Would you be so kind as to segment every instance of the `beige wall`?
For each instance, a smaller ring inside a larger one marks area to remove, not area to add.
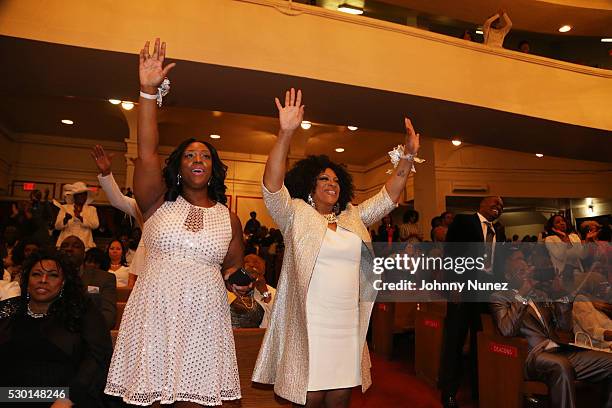
[[[418,177],[419,164],[416,166],[417,174],[410,177],[407,184],[405,201],[413,200],[417,210],[422,205],[438,214],[445,210],[446,196],[476,196],[497,195],[510,197],[553,198],[575,198],[598,197],[595,201],[595,215],[612,213],[612,206],[609,201],[612,197],[612,164],[547,157],[538,158],[531,154],[471,145],[455,147],[448,141],[435,140],[433,157],[425,157],[430,162],[435,163],[435,184],[430,187],[436,191],[435,197],[420,197],[414,191],[414,177]],[[383,157],[364,169],[361,178],[368,194],[363,193],[359,198],[364,199],[382,185],[387,177],[384,171],[391,167],[388,159]],[[574,200],[574,217],[587,216],[585,200]],[[419,220],[424,231],[429,231],[431,217],[427,216]]]
[[[79,0],[48,0],[42,9],[38,0],[6,0],[0,4],[0,34],[43,41],[136,54],[145,40],[160,36],[169,43],[169,57],[208,63],[291,75],[458,102],[594,128],[612,130],[612,115],[608,114],[612,91],[612,72],[502,49],[498,49],[406,26],[295,3],[292,11],[287,10],[288,2],[277,0],[182,0],[171,6],[171,24],[166,0],[142,0],[103,2],[83,2]]]
[[[513,197],[577,198],[571,202],[575,217],[587,216],[586,197],[597,197],[594,201],[595,215],[612,213],[612,165],[608,164],[547,157],[540,159],[528,154],[479,146],[463,146],[458,149],[446,141],[435,140],[433,148],[434,158],[427,159],[435,165],[435,197],[429,197],[419,204],[420,197],[414,191],[414,174],[409,178],[402,203],[414,200],[416,205],[432,206],[437,214],[444,210],[446,197],[454,195],[478,196],[491,194]],[[86,138],[75,139],[41,135],[16,135],[14,143],[0,132],[0,169],[10,169],[0,174],[4,181],[2,185],[8,188],[12,180],[56,183],[56,198],[60,198],[61,184],[83,181],[91,185],[97,185],[97,170],[89,155],[89,149],[97,142]],[[273,226],[273,222],[265,210],[261,198],[261,182],[267,156],[220,152],[221,159],[228,165],[227,194],[231,196],[230,208],[239,214],[242,222],[246,222],[250,211],[255,210],[264,225]],[[384,173],[392,167],[387,157],[383,157],[365,166],[348,166],[356,185],[356,204],[376,193],[384,184],[389,175]],[[126,143],[107,142],[104,147],[111,153],[116,153],[113,162],[113,173],[121,187],[126,184]],[[159,151],[164,159],[171,151],[172,147],[162,146]],[[423,231],[429,231],[429,217],[422,217]],[[101,191],[96,200],[101,203],[108,202]],[[480,187],[479,191],[457,190]]]

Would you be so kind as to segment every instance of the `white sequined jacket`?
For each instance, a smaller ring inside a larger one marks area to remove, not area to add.
[[[281,229],[285,242],[285,252],[270,324],[265,335],[252,378],[255,383],[274,384],[276,394],[297,404],[305,404],[309,377],[308,369],[309,353],[306,319],[306,298],[309,284],[316,260],[326,232],[327,222],[323,216],[301,199],[292,199],[284,184],[279,191],[271,193],[263,186],[263,196],[265,204],[272,217]],[[357,206],[350,204],[338,217],[338,226],[346,229],[361,237],[362,243],[360,270],[359,334],[363,350],[361,365],[362,385],[363,393],[371,384],[370,369],[371,365],[366,340],[366,335],[376,292],[371,282],[376,278],[372,272],[373,253],[368,227],[381,219],[395,207],[384,186],[379,193]]]

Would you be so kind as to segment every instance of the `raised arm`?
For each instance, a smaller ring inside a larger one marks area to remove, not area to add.
[[[114,154],[107,154],[102,146],[96,144],[91,152],[91,156],[94,160],[99,171],[98,180],[110,203],[114,207],[135,218],[140,224],[142,220],[142,216],[134,199],[123,194],[120,189],[111,171],[111,161]]]
[[[157,152],[159,140],[157,121],[157,107],[155,99],[146,99],[141,96],[139,100],[138,115],[138,159],[134,176],[134,185],[135,195],[139,206],[146,216],[152,214],[163,202],[163,196],[166,190],[161,171],[161,163]],[[166,50],[165,42],[160,44],[160,40],[156,39],[152,55],[149,54],[149,41],[140,52],[139,76],[140,80],[140,91],[147,94],[153,95],[157,93],[157,88],[175,65],[174,62],[163,67]]]
[[[401,194],[405,187],[408,176],[411,171],[413,163],[413,157],[417,154],[420,144],[420,135],[415,132],[410,119],[405,118],[406,138],[404,149],[404,157],[401,158],[398,165],[395,169],[391,176],[386,182],[385,187],[389,196],[394,203],[398,202]]]
[[[485,33],[490,29],[491,25],[496,19],[500,17],[500,14],[498,13],[492,16],[484,22],[483,26],[483,30]]]
[[[502,17],[504,20],[505,24],[503,28],[504,32],[508,33],[511,29],[512,27],[512,23],[507,13],[504,10]]]
[[[270,153],[264,171],[263,183],[267,190],[273,193],[278,191],[282,188],[286,167],[286,161],[292,137],[296,128],[300,125],[304,112],[304,106],[301,105],[302,95],[301,90],[296,91],[293,87],[291,90],[286,92],[285,99],[285,106],[283,107],[278,98],[274,99],[279,112],[280,129],[277,140]]]

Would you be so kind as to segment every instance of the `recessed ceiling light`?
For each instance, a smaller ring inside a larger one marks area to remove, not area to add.
[[[73,125],[74,123],[75,122],[69,119],[63,119],[62,118],[61,123],[68,125]]]
[[[454,139],[450,142],[455,146],[460,146],[462,143],[462,141],[458,139]]]
[[[122,108],[129,111],[130,110],[134,108],[134,103],[129,101],[122,101],[121,104]]]
[[[601,42],[607,43],[612,42],[612,38],[603,38],[602,37]]]
[[[121,100],[115,99],[108,99],[109,102],[114,105],[117,105],[121,103]]]
[[[211,133],[210,138],[215,139],[220,139],[221,137],[220,135],[216,134],[212,134]]]
[[[343,4],[338,5],[337,9],[338,11],[354,15],[360,15],[364,13],[363,8],[345,3],[341,3]]]
[[[572,28],[572,26],[568,25],[563,25],[557,30],[562,33],[569,32]]]
[[[537,156],[535,157],[542,158],[544,155],[540,153],[536,153],[535,155]]]
[[[301,124],[302,129],[307,130],[311,128],[312,124],[310,121],[302,121]]]
[[[358,128],[359,127],[350,125],[346,127],[349,129],[347,130],[354,131],[358,130]]]
[[[336,152],[341,153],[345,151],[345,149],[341,147],[339,147],[335,149]]]

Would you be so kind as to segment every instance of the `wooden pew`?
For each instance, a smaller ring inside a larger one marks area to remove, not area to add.
[[[117,302],[127,302],[132,290],[132,288],[122,287],[118,287],[117,290]]]
[[[371,322],[372,332],[371,351],[387,359],[392,358],[394,334],[413,332],[415,327],[415,314],[417,307],[417,302],[378,302],[374,304]]]
[[[114,329],[118,330],[120,326],[121,320],[122,319],[126,304],[126,302],[117,302],[116,305],[116,319]]]
[[[523,392],[528,391],[533,394],[545,395],[549,393],[545,383],[524,381],[524,365],[528,352],[528,345],[525,339],[517,337],[504,337],[499,334],[490,315],[482,314],[483,331],[478,333],[478,363],[479,385],[479,407],[515,408],[523,406]]]
[[[256,408],[272,408],[284,406],[286,407],[291,406],[289,402],[278,397],[274,394],[272,385],[254,384],[251,380],[254,367],[265,332],[265,329],[233,329],[242,395],[242,400],[226,402],[223,406],[233,407]]]
[[[442,347],[444,324],[446,313],[446,303],[441,301],[440,302],[420,303],[416,312],[415,325],[415,369],[417,377],[425,381],[432,386],[436,388],[438,381],[438,377]]]
[[[548,387],[544,382],[526,380],[524,376],[524,367],[528,352],[528,344],[525,339],[518,337],[505,337],[500,334],[495,326],[492,316],[484,313],[481,317],[483,327],[483,331],[478,333],[478,363],[479,385],[479,406],[483,408],[493,407],[500,408],[520,408],[524,406],[525,396],[548,396]],[[598,406],[598,402],[601,397],[602,386],[576,381],[577,401],[577,407]]]

